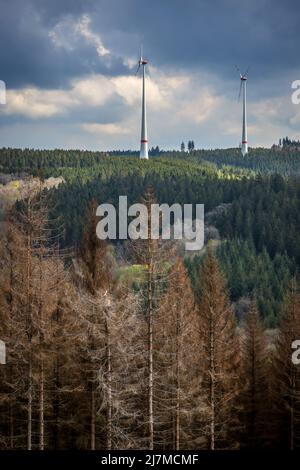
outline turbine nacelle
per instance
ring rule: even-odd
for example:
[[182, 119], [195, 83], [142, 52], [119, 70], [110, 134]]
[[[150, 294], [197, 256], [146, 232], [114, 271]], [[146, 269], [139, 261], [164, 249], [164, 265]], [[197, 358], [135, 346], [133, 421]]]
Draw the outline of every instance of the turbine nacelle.
[[141, 66], [143, 66], [143, 67], [147, 65], [148, 64], [148, 60], [144, 58], [143, 59], [142, 55], [138, 61], [138, 66], [136, 71], [136, 75], [137, 75]]

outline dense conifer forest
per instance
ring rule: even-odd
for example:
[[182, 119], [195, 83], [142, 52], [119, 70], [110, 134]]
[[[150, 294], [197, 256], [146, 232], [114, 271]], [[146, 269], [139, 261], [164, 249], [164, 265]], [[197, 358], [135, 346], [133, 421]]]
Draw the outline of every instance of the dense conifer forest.
[[[0, 149], [1, 228], [0, 259], [0, 338], [7, 344], [7, 364], [0, 367], [0, 448], [5, 449], [123, 449], [136, 448], [159, 449], [191, 449], [296, 448], [300, 446], [300, 368], [291, 363], [291, 341], [300, 338], [300, 298], [298, 280], [300, 260], [300, 152], [283, 150], [253, 149], [243, 159], [238, 149], [161, 152], [147, 161], [140, 161], [133, 152], [101, 152], [53, 150]], [[119, 195], [127, 195], [129, 204], [142, 200], [149, 205], [153, 202], [205, 204], [205, 247], [198, 253], [185, 253], [180, 244], [149, 239], [141, 243], [123, 242], [105, 243], [96, 237], [96, 206], [103, 202], [118, 204]], [[59, 185], [45, 189], [44, 181], [60, 177]]]
[[[129, 204], [137, 202], [148, 186], [154, 187], [158, 201], [169, 203], [205, 203], [207, 230], [207, 240], [214, 238], [218, 245], [217, 255], [228, 278], [231, 299], [237, 305], [250, 295], [255, 295], [258, 301], [258, 307], [266, 327], [277, 327], [282, 303], [289, 279], [298, 273], [300, 258], [300, 153], [284, 150], [252, 149], [245, 158], [241, 158], [239, 149], [213, 150], [194, 150], [189, 154], [185, 152], [163, 152], [146, 163], [138, 159], [137, 155], [130, 156], [111, 152], [66, 151], [62, 150], [45, 151], [2, 149], [0, 153], [0, 172], [13, 175], [17, 178], [31, 175], [43, 178], [64, 177], [65, 183], [50, 191], [51, 207], [51, 217], [60, 219], [64, 229], [60, 242], [62, 247], [77, 247], [82, 237], [86, 211], [90, 200], [94, 198], [98, 203], [111, 202], [117, 206], [119, 195], [127, 195]], [[197, 270], [201, 256], [186, 260], [190, 274]], [[192, 274], [193, 283], [197, 282], [197, 275]]]

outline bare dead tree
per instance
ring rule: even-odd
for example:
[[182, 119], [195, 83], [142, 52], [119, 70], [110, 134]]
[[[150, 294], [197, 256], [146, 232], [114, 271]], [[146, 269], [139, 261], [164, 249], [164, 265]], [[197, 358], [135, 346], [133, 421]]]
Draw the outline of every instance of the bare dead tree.
[[201, 381], [199, 385], [199, 393], [204, 397], [205, 405], [199, 416], [201, 425], [200, 431], [207, 439], [207, 447], [210, 449], [234, 447], [236, 443], [231, 440], [231, 429], [235, 427], [236, 414], [234, 408], [235, 399], [237, 395], [238, 367], [239, 354], [235, 320], [233, 311], [230, 305], [224, 278], [219, 269], [217, 260], [210, 250], [206, 257], [201, 274], [202, 289], [199, 304], [199, 342], [200, 354], [199, 358], [200, 364], [199, 376]]
[[148, 187], [141, 201], [146, 209], [146, 214], [141, 214], [141, 223], [147, 227], [147, 233], [145, 238], [132, 243], [135, 258], [144, 270], [145, 278], [141, 292], [143, 298], [145, 311], [147, 322], [147, 380], [148, 384], [147, 397], [148, 430], [147, 445], [150, 450], [154, 450], [154, 417], [153, 404], [154, 398], [153, 394], [154, 380], [153, 357], [154, 352], [153, 347], [153, 335], [154, 315], [159, 303], [163, 288], [168, 276], [168, 271], [166, 261], [171, 255], [172, 248], [169, 243], [162, 241], [161, 237], [155, 238], [152, 234], [152, 229], [154, 222], [152, 214], [152, 205], [156, 203], [155, 191], [152, 187]]
[[293, 279], [291, 283], [290, 288], [285, 304], [284, 313], [282, 319], [278, 336], [276, 342], [276, 350], [274, 360], [273, 376], [274, 380], [272, 384], [274, 392], [275, 414], [275, 443], [281, 447], [291, 449], [299, 448], [300, 444], [300, 377], [299, 366], [292, 363], [292, 344], [294, 340], [299, 339], [300, 335], [300, 296], [296, 279]]
[[[38, 191], [27, 191], [17, 210], [10, 218], [8, 226], [8, 234], [13, 234], [15, 244], [11, 246], [14, 259], [10, 258], [10, 263], [17, 267], [14, 284], [10, 283], [10, 292], [11, 306], [16, 305], [9, 311], [7, 329], [10, 333], [8, 343], [12, 351], [18, 366], [27, 370], [27, 380], [22, 384], [27, 400], [26, 408], [27, 412], [27, 449], [31, 450], [33, 446], [33, 426], [34, 402], [37, 397], [38, 421], [38, 437], [40, 450], [44, 450], [45, 440], [45, 398], [46, 362], [50, 360], [47, 349], [48, 341], [50, 336], [49, 321], [52, 309], [55, 308], [55, 291], [60, 280], [58, 276], [54, 275], [53, 264], [55, 257], [55, 250], [49, 225], [47, 197], [40, 187]], [[62, 263], [59, 271], [64, 272]], [[12, 336], [17, 330], [19, 334]]]
[[155, 339], [154, 369], [155, 371], [154, 392], [155, 405], [154, 409], [155, 423], [155, 442], [159, 447], [179, 450], [183, 446], [189, 445], [187, 438], [190, 432], [190, 426], [193, 413], [193, 406], [192, 399], [195, 365], [195, 350], [198, 327], [198, 317], [195, 307], [195, 301], [189, 278], [182, 260], [178, 258], [175, 263], [170, 273], [167, 291], [163, 296], [157, 314], [154, 331]]
[[[104, 363], [108, 370], [111, 371], [110, 334], [110, 320], [106, 313], [106, 302], [107, 298], [106, 293], [112, 293], [114, 286], [114, 260], [111, 252], [111, 248], [105, 242], [98, 239], [96, 233], [96, 226], [98, 221], [96, 217], [96, 202], [92, 200], [87, 216], [87, 224], [84, 233], [80, 253], [80, 258], [75, 264], [75, 276], [80, 287], [81, 297], [84, 307], [81, 312], [82, 321], [85, 325], [86, 337], [82, 344], [84, 357], [89, 361], [89, 367], [87, 376], [87, 380], [90, 396], [90, 446], [91, 450], [97, 449], [96, 438], [97, 431], [96, 429], [97, 411], [104, 399], [98, 396], [97, 387], [97, 379], [99, 370]], [[111, 400], [106, 401], [106, 425], [105, 440], [107, 448], [111, 448]], [[107, 378], [110, 382], [110, 373], [108, 373]]]
[[268, 373], [267, 360], [267, 345], [264, 332], [256, 305], [254, 301], [252, 301], [242, 329], [240, 334], [241, 338], [241, 367], [240, 390], [241, 416], [242, 425], [241, 436], [242, 445], [248, 448], [259, 448], [264, 446], [267, 438], [265, 434], [266, 422], [267, 421], [265, 400], [268, 395], [268, 382], [267, 377]]

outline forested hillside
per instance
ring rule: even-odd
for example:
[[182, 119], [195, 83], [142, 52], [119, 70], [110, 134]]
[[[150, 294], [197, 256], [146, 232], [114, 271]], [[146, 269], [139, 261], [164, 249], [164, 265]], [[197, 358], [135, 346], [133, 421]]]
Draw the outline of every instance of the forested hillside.
[[[206, 246], [204, 256], [185, 259], [189, 270], [171, 242], [152, 238], [127, 243], [131, 262], [142, 274], [131, 283], [121, 278], [118, 249], [96, 237], [96, 200], [88, 203], [82, 235], [76, 250], [60, 245], [62, 227], [51, 215], [52, 201], [60, 192], [44, 190], [41, 182], [39, 186], [31, 187], [17, 206], [7, 210], [5, 226], [0, 239], [0, 337], [7, 347], [7, 364], [0, 367], [0, 449], [148, 449], [152, 450], [191, 449], [288, 449], [300, 447], [299, 406], [299, 367], [291, 362], [291, 343], [300, 336], [300, 295], [295, 279], [289, 280], [290, 257], [277, 254], [272, 259], [265, 248], [260, 253], [253, 243], [235, 237], [216, 244], [218, 252]], [[272, 297], [282, 281], [286, 284], [279, 328], [266, 334], [256, 306], [267, 301], [274, 322], [275, 303]], [[237, 320], [224, 273], [228, 276], [234, 302], [241, 295], [246, 296], [242, 321]], [[156, 199], [154, 188], [143, 193], [143, 201], [149, 209]], [[221, 206], [208, 216], [216, 216]], [[86, 192], [86, 203], [92, 196]]]
[[[67, 151], [61, 150], [45, 151], [2, 149], [0, 153], [0, 172], [15, 178], [31, 175], [47, 178], [51, 176], [64, 177], [65, 183], [50, 191], [52, 217], [56, 218], [64, 227], [60, 242], [62, 247], [78, 247], [83, 234], [86, 210], [90, 201], [94, 198], [98, 203], [111, 202], [117, 206], [119, 195], [127, 195], [129, 204], [138, 201], [147, 187], [152, 186], [155, 190], [158, 201], [168, 203], [204, 203], [209, 234], [214, 229], [212, 238], [218, 238], [217, 256], [228, 279], [231, 296], [239, 312], [239, 303], [254, 295], [258, 302], [258, 307], [266, 325], [272, 327], [277, 326], [282, 303], [290, 277], [297, 273], [300, 261], [300, 157], [297, 152], [275, 151], [264, 149], [254, 149], [243, 159], [237, 149], [207, 151], [195, 150], [188, 154], [181, 152], [165, 152], [147, 162], [141, 161], [135, 156], [122, 155], [111, 152]], [[201, 255], [187, 261], [194, 285], [199, 281], [197, 272], [201, 259]]]
[[[204, 150], [193, 150], [189, 153], [176, 151], [159, 151], [153, 158], [167, 157], [169, 159], [182, 159], [186, 161], [194, 161], [202, 164], [205, 162], [214, 163], [218, 166], [223, 167], [226, 165], [238, 168], [252, 170], [257, 173], [268, 174], [278, 173], [284, 176], [300, 174], [300, 151], [291, 151], [285, 147], [277, 150], [262, 148], [249, 149], [249, 153], [245, 157], [241, 158], [240, 150], [236, 148], [228, 149]], [[133, 156], [138, 160], [138, 152], [124, 151], [119, 151], [97, 152], [74, 150], [42, 150], [1, 148], [0, 151], [0, 171], [17, 172], [27, 171], [31, 173], [35, 173], [40, 169], [49, 170], [67, 168], [84, 168], [94, 166], [100, 163], [103, 164], [105, 157], [113, 156], [121, 158]]]
[[285, 148], [279, 150], [262, 148], [250, 148], [248, 153], [241, 159], [240, 150], [238, 149], [221, 149], [208, 151], [206, 150], [201, 150], [194, 152], [197, 159], [203, 158], [204, 160], [216, 163], [218, 165], [231, 165], [240, 168], [248, 168], [258, 173], [267, 174], [272, 174], [277, 173], [286, 176], [300, 174], [300, 151], [291, 151]]
[[[300, 261], [300, 180], [297, 154], [255, 150], [244, 160], [237, 151], [201, 151], [164, 153], [148, 161], [140, 161], [136, 156], [74, 151], [41, 151], [2, 149], [0, 155], [2, 226], [0, 249], [0, 336], [7, 346], [7, 365], [1, 369], [0, 406], [0, 448], [24, 449], [105, 448], [205, 449], [299, 447], [299, 402], [293, 399], [299, 391], [299, 371], [290, 361], [290, 344], [300, 336], [300, 306], [297, 278]], [[157, 240], [105, 244], [96, 238], [96, 206], [104, 201], [118, 206], [119, 195], [127, 195], [129, 204], [142, 200], [150, 206], [152, 202], [205, 204], [205, 248], [197, 253], [183, 252], [179, 242], [170, 245]]]

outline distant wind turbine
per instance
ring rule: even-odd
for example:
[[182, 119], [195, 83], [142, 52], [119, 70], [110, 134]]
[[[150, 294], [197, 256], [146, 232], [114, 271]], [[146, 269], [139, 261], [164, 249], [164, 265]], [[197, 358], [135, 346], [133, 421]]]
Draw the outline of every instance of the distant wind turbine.
[[249, 68], [244, 74], [242, 74], [237, 66], [236, 67], [240, 76], [240, 80], [239, 99], [239, 101], [242, 93], [243, 103], [243, 112], [242, 129], [242, 133], [241, 152], [244, 157], [248, 152], [247, 128], [247, 124], [246, 93], [246, 84], [248, 76], [247, 76]]
[[142, 51], [141, 47], [141, 53], [140, 58], [138, 62], [138, 67], [136, 73], [137, 74], [142, 66], [142, 110], [141, 133], [140, 155], [140, 159], [148, 159], [148, 142], [147, 131], [146, 108], [146, 102], [145, 79], [145, 67], [149, 61], [143, 58]]

